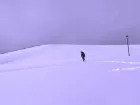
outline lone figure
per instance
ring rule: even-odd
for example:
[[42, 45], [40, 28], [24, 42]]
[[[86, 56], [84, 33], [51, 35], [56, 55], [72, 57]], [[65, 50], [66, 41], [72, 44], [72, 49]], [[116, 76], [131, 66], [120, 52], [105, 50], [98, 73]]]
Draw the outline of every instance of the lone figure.
[[82, 50], [81, 52], [81, 56], [84, 63], [85, 60], [85, 54]]

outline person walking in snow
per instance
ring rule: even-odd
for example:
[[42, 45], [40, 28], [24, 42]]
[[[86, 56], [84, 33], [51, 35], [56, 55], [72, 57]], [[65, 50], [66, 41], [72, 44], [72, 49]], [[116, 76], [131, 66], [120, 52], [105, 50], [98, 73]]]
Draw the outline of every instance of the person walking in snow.
[[85, 54], [82, 50], [81, 52], [81, 56], [84, 63], [85, 60]]

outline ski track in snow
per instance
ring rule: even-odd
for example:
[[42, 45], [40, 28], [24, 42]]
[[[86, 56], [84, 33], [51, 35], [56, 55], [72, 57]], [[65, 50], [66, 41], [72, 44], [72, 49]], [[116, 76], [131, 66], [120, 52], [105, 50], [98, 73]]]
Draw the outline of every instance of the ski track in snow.
[[98, 62], [111, 63], [116, 63], [129, 64], [140, 64], [140, 62], [133, 62], [121, 61], [96, 61]]
[[[24, 70], [37, 69], [42, 68], [53, 67], [57, 67], [68, 64], [69, 63], [74, 63], [74, 61], [75, 61], [76, 64], [76, 61], [79, 61], [77, 60], [76, 60], [71, 61], [72, 62], [68, 61], [70, 62], [66, 61], [63, 61], [63, 63], [60, 59], [61, 62], [56, 63], [52, 64], [47, 64], [47, 63], [43, 65], [38, 65], [36, 66], [32, 65], [34, 66], [29, 66], [20, 68], [19, 66], [19, 68], [9, 69], [0, 70], [0, 72], [11, 72]], [[95, 62], [102, 63], [113, 63], [126, 64], [129, 65], [127, 64], [131, 65], [135, 65], [140, 64], [140, 62], [134, 62], [120, 61], [92, 61], [92, 63], [97, 63]], [[140, 69], [140, 66], [133, 66], [135, 67], [125, 68], [119, 68], [108, 70], [108, 72], [123, 71], [129, 71], [136, 70]], [[83, 63], [85, 63], [84, 61]]]
[[[60, 60], [56, 61], [56, 63], [46, 64], [48, 63], [41, 65], [35, 65], [22, 67], [10, 69], [11, 68], [7, 69], [0, 69], [1, 74], [2, 73], [7, 72], [13, 72], [18, 71], [29, 70], [42, 68], [54, 67], [52, 68], [57, 67], [71, 63], [69, 64], [71, 64], [75, 62], [77, 60], [74, 59], [72, 59], [68, 61]], [[3, 65], [2, 63], [1, 66]], [[5, 64], [6, 64], [6, 63], [5, 62]]]
[[109, 72], [113, 71], [111, 72], [116, 71], [129, 71], [136, 70], [140, 69], [140, 66], [137, 65], [140, 65], [140, 62], [135, 62], [121, 61], [113, 61], [109, 60], [111, 61], [96, 61], [99, 62], [106, 63], [110, 63], [123, 64], [132, 65], [136, 65], [138, 66], [127, 68], [118, 68], [110, 70], [109, 71]]

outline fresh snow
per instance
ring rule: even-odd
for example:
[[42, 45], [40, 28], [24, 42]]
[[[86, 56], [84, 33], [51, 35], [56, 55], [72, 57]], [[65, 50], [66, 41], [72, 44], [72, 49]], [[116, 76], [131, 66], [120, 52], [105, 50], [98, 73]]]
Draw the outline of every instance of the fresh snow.
[[[140, 45], [131, 45], [130, 48], [131, 56], [128, 56], [127, 49], [127, 45], [83, 45], [44, 45], [13, 52], [0, 55], [0, 105], [140, 105], [140, 51]], [[86, 62], [82, 62], [80, 55], [80, 51], [84, 51], [86, 55]]]

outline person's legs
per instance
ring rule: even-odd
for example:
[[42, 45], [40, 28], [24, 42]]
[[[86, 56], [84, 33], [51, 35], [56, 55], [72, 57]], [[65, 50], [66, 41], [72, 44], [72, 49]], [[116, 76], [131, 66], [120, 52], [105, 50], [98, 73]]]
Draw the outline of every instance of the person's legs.
[[83, 63], [85, 61], [85, 57], [81, 57], [83, 58]]

